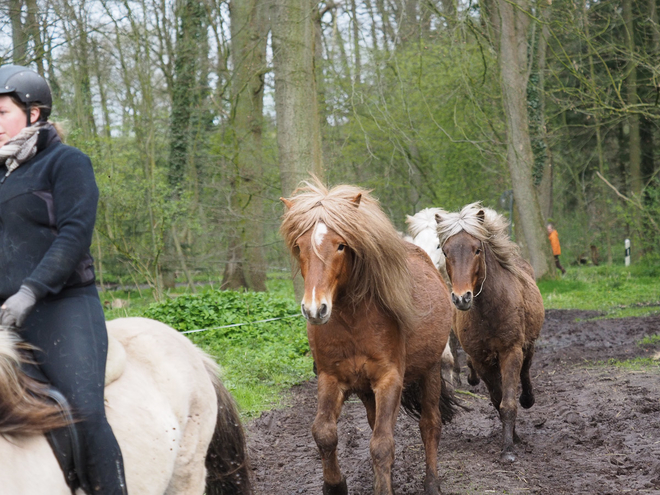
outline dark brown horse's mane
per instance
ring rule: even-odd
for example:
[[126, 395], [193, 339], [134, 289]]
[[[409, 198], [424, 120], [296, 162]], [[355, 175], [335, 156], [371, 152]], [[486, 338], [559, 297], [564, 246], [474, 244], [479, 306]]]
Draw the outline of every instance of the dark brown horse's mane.
[[44, 385], [30, 378], [21, 371], [20, 366], [26, 359], [24, 352], [30, 348], [28, 344], [22, 342], [15, 332], [2, 328], [0, 332], [0, 434], [40, 434], [52, 429], [61, 427], [67, 424], [55, 403], [46, 397]]
[[316, 178], [313, 182], [304, 182], [289, 199], [290, 207], [284, 215], [280, 230], [288, 248], [295, 255], [295, 246], [298, 238], [321, 222], [341, 236], [355, 255], [353, 270], [347, 292], [354, 306], [372, 298], [384, 310], [393, 315], [404, 329], [413, 328], [415, 313], [412, 298], [412, 289], [405, 244], [375, 198], [370, 195], [370, 191], [352, 185], [340, 185], [329, 190]]
[[[444, 245], [447, 239], [460, 232], [464, 231], [481, 241], [489, 245], [493, 254], [503, 268], [508, 270], [519, 278], [528, 279], [530, 275], [523, 267], [524, 263], [518, 245], [509, 238], [508, 231], [508, 222], [506, 218], [492, 209], [483, 207], [479, 201], [463, 207], [459, 212], [450, 213], [442, 210], [436, 213], [437, 227], [440, 244]], [[483, 217], [477, 214], [481, 211], [483, 212]]]

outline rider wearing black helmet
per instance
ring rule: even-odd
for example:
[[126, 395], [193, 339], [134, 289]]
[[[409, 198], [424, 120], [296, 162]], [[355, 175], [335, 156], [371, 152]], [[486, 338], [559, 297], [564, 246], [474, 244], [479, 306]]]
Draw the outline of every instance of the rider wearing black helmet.
[[25, 67], [10, 65], [0, 67], [0, 274], [0, 326], [18, 327], [23, 339], [37, 348], [36, 357], [44, 374], [71, 404], [86, 448], [85, 456], [88, 480], [94, 494], [127, 495], [121, 451], [105, 415], [104, 384], [108, 340], [103, 311], [96, 288], [90, 248], [98, 199], [98, 192], [91, 163], [88, 157], [77, 149], [63, 144], [57, 131], [48, 120], [52, 104], [51, 92], [47, 83], [39, 74]]

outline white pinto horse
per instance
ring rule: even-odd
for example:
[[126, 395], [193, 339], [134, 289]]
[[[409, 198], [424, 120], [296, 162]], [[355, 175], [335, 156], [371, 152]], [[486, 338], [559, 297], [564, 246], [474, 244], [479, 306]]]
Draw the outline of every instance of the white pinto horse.
[[[122, 318], [108, 322], [109, 346], [105, 392], [106, 412], [123, 454], [129, 495], [190, 495], [251, 494], [251, 490], [244, 435], [233, 400], [218, 378], [215, 362], [174, 329], [160, 322], [143, 318]], [[0, 329], [0, 466], [1, 492], [13, 495], [72, 495], [63, 474], [43, 432], [61, 425], [60, 416], [50, 403], [40, 398], [40, 386], [19, 371], [21, 342], [14, 332]]]
[[[409, 241], [421, 248], [427, 253], [447, 284], [450, 285], [450, 280], [446, 270], [446, 261], [439, 240], [437, 229], [436, 213], [444, 213], [444, 210], [437, 208], [428, 208], [418, 211], [414, 216], [407, 215], [406, 218], [409, 233], [412, 240]], [[452, 331], [442, 355], [442, 361], [443, 375], [447, 381], [455, 385], [460, 385], [460, 368], [458, 361], [456, 346], [459, 342]]]

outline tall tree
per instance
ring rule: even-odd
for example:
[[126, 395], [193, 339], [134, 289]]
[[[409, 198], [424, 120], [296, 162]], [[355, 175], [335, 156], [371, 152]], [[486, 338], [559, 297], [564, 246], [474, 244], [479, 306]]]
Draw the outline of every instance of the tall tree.
[[[171, 85], [172, 109], [170, 119], [170, 152], [168, 177], [174, 200], [179, 200], [184, 190], [184, 180], [186, 171], [193, 155], [193, 131], [192, 120], [193, 112], [200, 107], [199, 95], [201, 46], [205, 46], [203, 42], [206, 35], [206, 10], [199, 0], [184, 0], [176, 13], [178, 23], [173, 76]], [[166, 248], [166, 256], [163, 274], [165, 285], [172, 288], [174, 282], [172, 266], [173, 259], [177, 259], [188, 280], [189, 285], [193, 291], [194, 287], [180, 242], [176, 224], [172, 223]]]
[[267, 14], [261, 1], [255, 0], [231, 2], [230, 8], [232, 61], [233, 65], [231, 126], [233, 137], [233, 169], [231, 173], [232, 190], [230, 215], [234, 216], [229, 225], [229, 254], [221, 286], [234, 289], [244, 287], [259, 291], [266, 291], [266, 265], [262, 246], [264, 235], [262, 224], [263, 214], [263, 167], [262, 137], [264, 81], [266, 70]]
[[623, 133], [628, 134], [630, 189], [633, 194], [640, 196], [642, 191], [641, 160], [640, 120], [639, 115], [632, 107], [638, 103], [637, 84], [637, 66], [635, 40], [635, 27], [633, 15], [633, 4], [632, 0], [623, 0], [623, 13], [627, 63], [626, 68], [627, 77], [626, 80], [626, 102], [629, 106], [627, 122]]
[[27, 61], [27, 54], [28, 36], [22, 19], [24, 2], [21, 0], [8, 0], [8, 11], [12, 27], [12, 42], [13, 46], [12, 55], [12, 60], [15, 65], [25, 65]]
[[273, 0], [271, 12], [272, 39], [275, 82], [275, 96], [277, 123], [277, 138], [279, 153], [280, 173], [283, 195], [287, 196], [291, 194], [299, 182], [307, 178], [309, 171], [322, 178], [323, 172], [323, 163], [321, 145], [321, 139], [314, 66], [314, 31], [313, 0]]
[[501, 77], [501, 84], [507, 127], [507, 160], [526, 248], [537, 279], [551, 270], [551, 254], [545, 234], [544, 221], [534, 184], [532, 169], [534, 161], [529, 132], [529, 123], [527, 106], [529, 18], [528, 13], [530, 6], [527, 0], [495, 0], [501, 23], [496, 29], [499, 40], [499, 66]]

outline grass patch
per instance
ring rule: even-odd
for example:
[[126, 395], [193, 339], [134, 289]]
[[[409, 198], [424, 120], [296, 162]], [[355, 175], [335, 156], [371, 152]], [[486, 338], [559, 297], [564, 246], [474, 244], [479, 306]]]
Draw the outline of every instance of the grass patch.
[[599, 362], [598, 364], [615, 367], [627, 371], [660, 371], [660, 362], [652, 359], [653, 358], [640, 357], [637, 357], [625, 360], [610, 359], [605, 362]]
[[621, 265], [572, 267], [568, 269], [566, 275], [559, 279], [545, 279], [538, 282], [546, 309], [568, 309], [595, 310], [604, 312], [607, 318], [616, 318], [628, 316], [644, 316], [660, 313], [660, 260], [651, 260], [627, 267]]
[[[301, 317], [298, 305], [293, 299], [272, 293], [222, 291], [210, 289], [198, 294], [183, 294], [174, 299], [150, 305], [143, 315], [163, 322], [181, 331], [205, 329], [201, 332], [187, 334], [191, 341], [213, 356], [222, 365], [222, 377], [225, 385], [236, 399], [244, 416], [252, 416], [280, 404], [283, 390], [312, 377], [312, 360], [307, 339], [305, 320]], [[257, 322], [274, 318], [279, 318], [275, 321]], [[236, 323], [247, 324], [227, 327]]]
[[[295, 300], [290, 272], [269, 273], [267, 283], [268, 293], [221, 291], [211, 287], [197, 288], [197, 294], [191, 294], [188, 287], [181, 286], [166, 295], [167, 300], [156, 302], [150, 289], [126, 291], [101, 291], [100, 295], [107, 320], [130, 316], [143, 316], [161, 321], [181, 331], [201, 329], [209, 329], [203, 332], [186, 334], [191, 341], [211, 355], [220, 363], [223, 381], [236, 400], [243, 417], [251, 417], [281, 404], [283, 390], [312, 377], [312, 360], [307, 339], [305, 321], [300, 314], [299, 304]], [[283, 317], [275, 321], [219, 329], [215, 327]], [[113, 309], [112, 303], [116, 300], [127, 301], [127, 306]]]
[[645, 336], [642, 340], [637, 343], [642, 346], [647, 345], [653, 345], [660, 344], [660, 334], [652, 334], [654, 335], [649, 335]]

